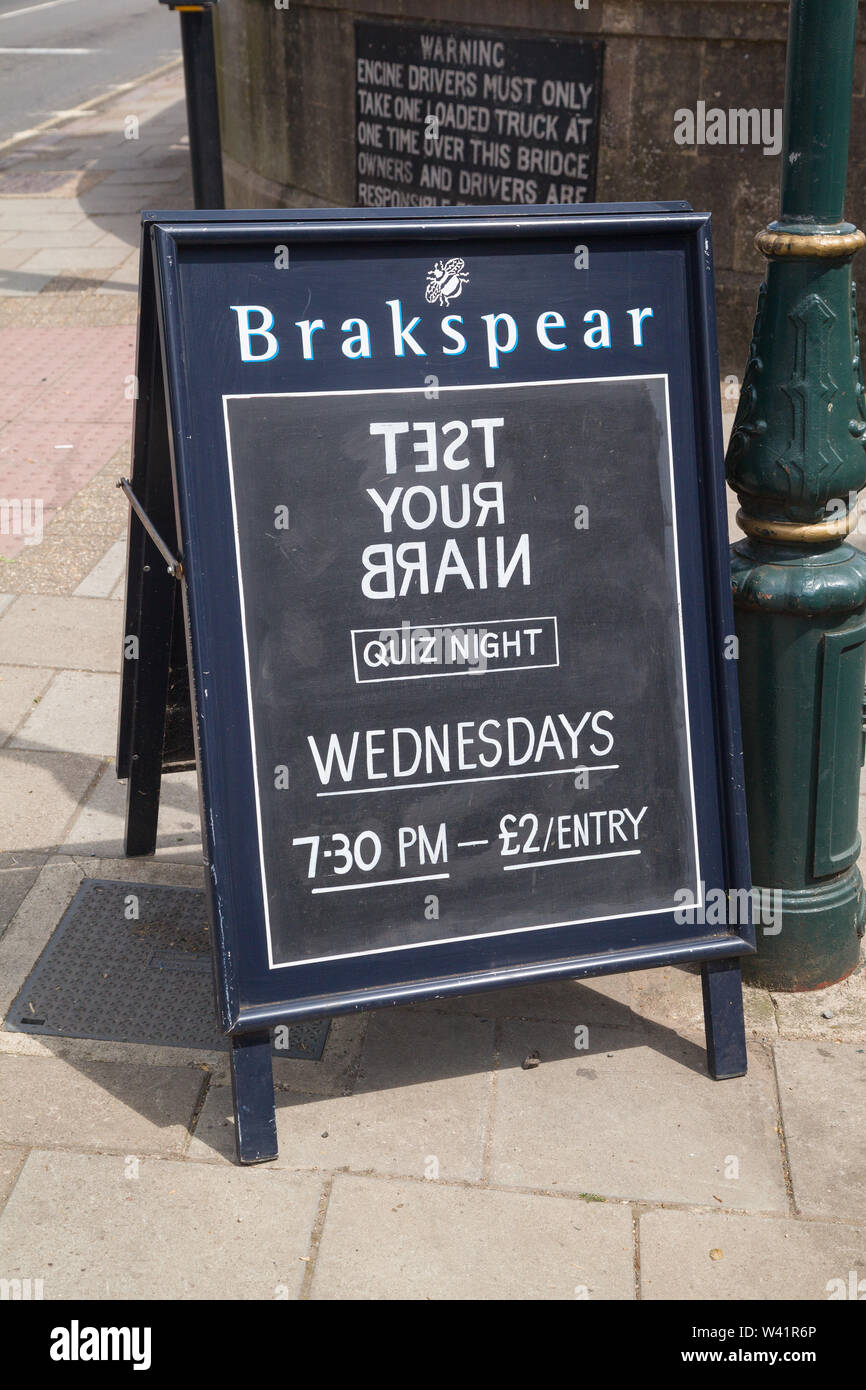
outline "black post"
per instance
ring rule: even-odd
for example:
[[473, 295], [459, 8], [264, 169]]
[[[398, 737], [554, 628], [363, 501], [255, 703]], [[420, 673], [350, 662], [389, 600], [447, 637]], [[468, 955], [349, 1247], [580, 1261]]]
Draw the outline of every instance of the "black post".
[[194, 201], [196, 209], [220, 209], [224, 207], [224, 196], [213, 24], [213, 8], [217, 0], [207, 0], [200, 4], [184, 4], [182, 0], [159, 0], [180, 11], [180, 18]]
[[743, 1076], [747, 1070], [747, 1060], [740, 958], [727, 959], [704, 962], [702, 966], [702, 986], [706, 1043], [710, 1075], [717, 1080]]
[[[155, 852], [174, 624], [183, 621], [178, 583], [135, 511], [130, 510], [121, 704], [117, 756], [117, 778], [128, 779], [125, 848], [126, 856], [151, 855]], [[176, 543], [168, 425], [149, 227], [144, 226], [141, 245], [141, 280], [137, 355], [138, 397], [136, 402], [133, 450], [132, 489], [157, 529]]]
[[239, 1162], [244, 1165], [271, 1161], [278, 1156], [270, 1030], [232, 1036], [230, 1040], [231, 1079], [236, 1126], [236, 1142]]

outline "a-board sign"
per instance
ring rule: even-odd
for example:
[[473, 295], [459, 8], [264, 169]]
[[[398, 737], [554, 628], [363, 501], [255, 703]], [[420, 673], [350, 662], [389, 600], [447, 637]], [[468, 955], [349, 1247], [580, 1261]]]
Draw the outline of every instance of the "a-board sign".
[[355, 21], [356, 141], [356, 200], [361, 207], [424, 206], [484, 203], [549, 204], [590, 202], [595, 192], [604, 41], [578, 38], [538, 38], [476, 29]]
[[266, 1157], [274, 1142], [255, 1121], [269, 1106], [241, 1098], [268, 1083], [267, 1028], [281, 1021], [523, 982], [701, 960], [712, 1072], [729, 1076], [745, 1068], [738, 958], [752, 943], [751, 925], [704, 911], [709, 895], [749, 888], [735, 690], [708, 217], [675, 204], [542, 209], [148, 214], [145, 218], [133, 494], [163, 550], [133, 517], [129, 571], [124, 739], [131, 817], [158, 797], [177, 590], [184, 599], [221, 1026], [232, 1035], [242, 1159]]

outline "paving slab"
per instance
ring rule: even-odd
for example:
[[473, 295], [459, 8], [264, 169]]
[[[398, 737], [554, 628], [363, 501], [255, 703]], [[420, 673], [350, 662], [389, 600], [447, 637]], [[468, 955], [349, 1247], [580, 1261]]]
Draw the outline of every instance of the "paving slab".
[[16, 596], [15, 594], [0, 594], [0, 615], [4, 612], [14, 600]]
[[71, 859], [54, 856], [35, 870], [32, 880], [14, 910], [14, 916], [0, 939], [0, 1018], [4, 1018], [81, 882], [83, 873]]
[[0, 851], [0, 935], [1, 937], [29, 891], [34, 884], [46, 860], [46, 853], [42, 851]]
[[21, 594], [0, 618], [0, 649], [8, 660], [18, 665], [44, 666], [47, 653], [54, 667], [81, 670], [119, 672], [122, 652], [122, 615], [110, 600], [47, 595]]
[[101, 758], [113, 757], [116, 746], [116, 730], [119, 696], [119, 683], [117, 675], [66, 670], [58, 673], [49, 687], [10, 742], [8, 746], [19, 749], [55, 749], [59, 751], [88, 754]]
[[34, 253], [26, 248], [18, 248], [8, 243], [0, 251], [0, 273], [17, 270], [27, 262]]
[[[38, 215], [47, 220], [75, 215], [80, 221], [85, 215], [76, 196], [68, 195], [38, 200]], [[0, 221], [5, 221], [8, 216], [28, 212], [32, 218], [34, 211], [34, 198], [19, 194], [5, 197], [0, 200]]]
[[[127, 783], [118, 781], [113, 766], [108, 766], [70, 827], [63, 846], [67, 853], [117, 859], [123, 856]], [[168, 774], [162, 779], [156, 854], [157, 859], [200, 864], [202, 853], [197, 777], [195, 772]]]
[[[162, 188], [175, 181], [183, 171], [179, 169], [174, 179], [170, 171], [163, 167], [150, 168], [142, 167], [133, 159], [126, 168], [116, 170], [100, 181], [99, 190], [100, 198], [105, 190], [113, 190], [125, 191], [127, 186], [140, 186], [145, 189], [151, 187]], [[134, 156], [136, 142], [129, 142]], [[129, 197], [134, 196], [131, 188]]]
[[[480, 1178], [493, 1047], [492, 1025], [478, 1020], [399, 1011], [374, 1013], [370, 1018], [354, 1095], [321, 1099], [307, 1098], [281, 1091], [276, 1094], [280, 1168], [345, 1169], [422, 1177], [433, 1168], [444, 1181], [476, 1181]], [[234, 1161], [234, 1135], [230, 1087], [214, 1086], [206, 1099], [188, 1155], [195, 1159]]]
[[866, 1042], [866, 965], [862, 965], [842, 983], [821, 990], [790, 994], [775, 993], [772, 997], [781, 1036], [787, 1038], [840, 1038], [846, 1041]]
[[5, 1202], [21, 1169], [27, 1150], [13, 1146], [0, 1148], [0, 1211]]
[[101, 212], [126, 214], [132, 211], [137, 213], [153, 208], [162, 208], [174, 206], [172, 198], [181, 181], [173, 176], [173, 171], [165, 170], [165, 177], [156, 183], [115, 186], [105, 191], [100, 185], [90, 199], [93, 213]]
[[840, 1219], [866, 1224], [866, 1169], [862, 1160], [863, 1125], [866, 1114], [866, 1045], [833, 1041], [781, 1040], [775, 1047], [783, 1123], [796, 1208], [805, 1215]]
[[123, 294], [128, 293], [137, 294], [139, 287], [139, 257], [137, 251], [130, 255], [115, 269], [111, 275], [104, 279], [97, 291], [98, 295], [113, 293]]
[[30, 1154], [0, 1219], [0, 1272], [6, 1277], [43, 1277], [45, 1299], [216, 1300], [297, 1298], [301, 1289], [322, 1184], [316, 1178], [260, 1169], [224, 1171], [180, 1162], [36, 1151]]
[[[686, 1035], [703, 1030], [704, 1022], [700, 965], [689, 965], [634, 972], [629, 976], [631, 983], [630, 1002], [635, 1016], [673, 1029]], [[773, 1038], [778, 1031], [773, 1002], [767, 991], [744, 985], [743, 990], [744, 1013], [747, 1036], [754, 1038]]]
[[0, 744], [9, 739], [32, 710], [39, 699], [44, 693], [54, 675], [52, 670], [46, 668], [5, 666], [0, 666]]
[[170, 1155], [180, 1153], [202, 1086], [202, 1073], [183, 1067], [148, 1067], [117, 1063], [71, 1063], [67, 1059], [0, 1054], [0, 1143], [102, 1149], [139, 1154]]
[[100, 236], [109, 235], [116, 237], [126, 242], [130, 250], [138, 248], [140, 242], [141, 230], [140, 216], [134, 214], [96, 213], [92, 217], [91, 226], [99, 232]]
[[128, 257], [138, 247], [130, 244], [129, 240], [108, 231], [102, 231], [96, 244], [99, 249], [110, 247], [119, 253], [118, 258], [118, 263]]
[[[773, 1071], [768, 1054], [757, 1044], [751, 1048], [748, 1076], [719, 1082], [708, 1077], [702, 1040], [683, 1038], [660, 1026], [649, 1033], [589, 1026], [588, 1048], [577, 1050], [566, 1025], [503, 1023], [501, 1061], [496, 1081], [489, 1178], [494, 1183], [639, 1200], [712, 1203], [718, 1198], [729, 1208], [786, 1211], [787, 1202], [778, 1137]], [[525, 1070], [522, 1063], [536, 1053], [540, 1064]]]
[[[639, 1225], [641, 1297], [646, 1300], [711, 1300], [720, 1302], [747, 1300], [826, 1300], [840, 1294], [839, 1280], [847, 1287], [851, 1270], [866, 1274], [866, 1230], [843, 1225], [722, 1213], [703, 1213], [665, 1210], [642, 1214]], [[704, 1344], [718, 1350], [718, 1342]]]
[[112, 545], [89, 573], [78, 585], [74, 591], [75, 596], [85, 597], [106, 598], [111, 597], [119, 582], [122, 582], [125, 576], [126, 552], [126, 540], [125, 536]]
[[109, 246], [73, 247], [68, 249], [60, 244], [52, 248], [32, 252], [24, 264], [25, 269], [34, 273], [48, 272], [52, 275], [70, 267], [80, 270], [89, 269], [108, 270], [114, 267], [122, 257], [115, 249]]
[[321, 1060], [315, 1062], [285, 1058], [275, 1059], [273, 1065], [274, 1083], [278, 1090], [322, 1096], [346, 1094], [353, 1086], [358, 1072], [363, 1044], [370, 1016], [366, 1013], [336, 1016], [332, 1020]]
[[411, 1183], [338, 1175], [330, 1196], [310, 1294], [316, 1300], [515, 1300], [629, 1299], [634, 1297], [634, 1254], [631, 1211], [628, 1207], [472, 1188], [449, 1187], [433, 1182]]
[[5, 748], [0, 751], [0, 844], [12, 851], [51, 849], [62, 840], [65, 830], [101, 765], [99, 760], [79, 755], [44, 751], [26, 753]]
[[[35, 217], [32, 201], [7, 199], [3, 198], [0, 202], [0, 230], [12, 232], [33, 230], [35, 221], [40, 222], [47, 228], [59, 232], [70, 231], [82, 226], [86, 226], [88, 220], [81, 208], [75, 205], [75, 211], [59, 210], [47, 206], [48, 200], [39, 200], [45, 205]], [[15, 207], [9, 205], [16, 202]]]
[[76, 229], [60, 231], [46, 228], [11, 233], [10, 238], [5, 244], [12, 251], [23, 249], [33, 251], [57, 247], [64, 248], [80, 248], [89, 247], [99, 242], [104, 233], [101, 228], [85, 221]]
[[82, 858], [77, 863], [83, 877], [133, 882], [137, 881], [172, 886], [193, 888], [201, 890], [206, 887], [206, 871], [201, 861], [192, 864], [163, 862], [153, 857], [113, 858]]
[[0, 297], [11, 297], [38, 295], [53, 277], [48, 273], [38, 273], [20, 270], [0, 271]]

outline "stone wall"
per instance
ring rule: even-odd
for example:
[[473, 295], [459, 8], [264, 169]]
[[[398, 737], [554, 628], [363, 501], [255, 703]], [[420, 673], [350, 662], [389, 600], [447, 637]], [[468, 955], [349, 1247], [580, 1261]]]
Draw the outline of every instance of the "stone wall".
[[[753, 246], [754, 234], [775, 215], [780, 161], [755, 145], [678, 145], [674, 139], [674, 112], [681, 108], [777, 108], [783, 105], [787, 0], [590, 0], [581, 11], [568, 0], [356, 0], [291, 0], [287, 8], [278, 8], [274, 0], [222, 0], [218, 12], [218, 51], [227, 206], [240, 207], [353, 205], [355, 196], [355, 143], [354, 19], [362, 18], [490, 29], [536, 35], [602, 37], [605, 41], [597, 200], [686, 199], [698, 210], [713, 212], [722, 371], [742, 374], [763, 262]], [[858, 41], [847, 216], [866, 227], [866, 52]]]

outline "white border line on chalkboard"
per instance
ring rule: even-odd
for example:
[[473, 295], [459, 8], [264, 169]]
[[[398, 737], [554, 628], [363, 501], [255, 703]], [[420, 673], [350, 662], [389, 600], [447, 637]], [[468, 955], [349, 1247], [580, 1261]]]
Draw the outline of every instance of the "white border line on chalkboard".
[[363, 786], [316, 792], [317, 800], [340, 796], [372, 794], [466, 784], [518, 780], [531, 778], [565, 776], [604, 770], [619, 770], [619, 764], [582, 764], [560, 769], [547, 769], [521, 773], [495, 774], [430, 781], [392, 783], [384, 786]]
[[676, 490], [673, 457], [672, 431], [670, 413], [669, 374], [664, 374], [667, 437], [671, 496], [672, 522], [675, 568], [675, 585], [680, 641], [683, 710], [684, 714], [695, 859], [697, 878], [695, 896], [695, 908], [703, 906], [703, 882], [700, 869], [700, 858], [695, 795], [687, 677], [683, 620], [677, 513]]
[[[274, 961], [263, 837], [247, 627], [228, 407], [230, 401], [239, 400], [400, 394], [415, 395], [425, 393], [428, 388], [422, 386], [399, 388], [370, 388], [345, 390], [232, 393], [222, 396], [240, 602], [254, 783], [262, 892], [270, 970], [303, 966], [376, 954], [387, 954], [452, 943], [616, 920], [626, 917], [653, 916], [672, 911], [677, 905], [548, 923], [464, 935], [281, 962]], [[680, 573], [676, 497], [670, 412], [669, 375], [665, 373], [510, 382], [476, 383], [437, 387], [439, 393], [478, 390], [506, 390], [524, 387], [585, 385], [592, 384], [660, 380], [664, 382], [677, 616], [680, 642], [681, 678], [696, 874], [694, 900], [687, 909], [696, 912], [703, 904], [703, 895], [695, 798]]]

